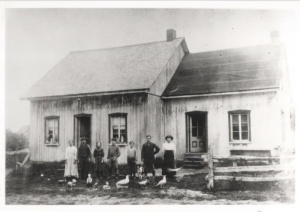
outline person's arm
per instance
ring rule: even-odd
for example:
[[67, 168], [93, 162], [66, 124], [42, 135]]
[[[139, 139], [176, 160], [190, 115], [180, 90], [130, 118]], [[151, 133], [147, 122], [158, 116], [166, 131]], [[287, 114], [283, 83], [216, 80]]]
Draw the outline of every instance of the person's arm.
[[142, 146], [141, 155], [141, 160], [144, 161], [144, 145]]
[[135, 147], [134, 150], [135, 148], [134, 154], [135, 152], [135, 161], [137, 161], [137, 151]]
[[157, 145], [153, 143], [154, 147], [155, 150], [154, 155], [158, 153], [160, 150], [160, 149]]
[[174, 156], [174, 160], [176, 160], [176, 146], [173, 142], [173, 150]]
[[96, 148], [95, 148], [93, 152], [93, 156], [95, 159]]
[[110, 146], [108, 149], [107, 159], [109, 159], [110, 151]]
[[120, 149], [117, 145], [117, 156], [118, 158], [121, 154]]

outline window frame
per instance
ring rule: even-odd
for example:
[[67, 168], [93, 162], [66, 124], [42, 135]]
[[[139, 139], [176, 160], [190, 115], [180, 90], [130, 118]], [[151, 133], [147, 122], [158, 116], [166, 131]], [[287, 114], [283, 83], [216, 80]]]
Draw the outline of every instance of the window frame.
[[[108, 114], [108, 123], [109, 121], [108, 126], [109, 130], [108, 139], [108, 145], [111, 145], [112, 141], [111, 142], [112, 137], [112, 133], [111, 118], [117, 117], [124, 118], [125, 118], [125, 122], [126, 138], [125, 137], [126, 142], [124, 143], [117, 143], [117, 145], [122, 145], [120, 146], [124, 145], [122, 146], [128, 145], [128, 130], [127, 115], [129, 114], [125, 113], [110, 113], [112, 114]], [[121, 131], [120, 134], [121, 136]]]
[[[60, 144], [60, 117], [58, 116], [48, 116], [44, 117], [44, 145], [47, 146], [59, 146]], [[58, 122], [58, 129], [57, 127], [58, 131], [57, 133], [58, 137], [58, 142], [56, 143], [46, 143], [47, 137], [47, 121], [49, 121], [50, 120], [57, 120]]]
[[[229, 133], [229, 142], [232, 143], [250, 143], [251, 141], [251, 111], [249, 110], [236, 110], [232, 111], [228, 111], [228, 115]], [[241, 139], [237, 140], [233, 139], [233, 129], [232, 124], [233, 126], [232, 117], [234, 115], [239, 115], [239, 138]], [[241, 119], [241, 115], [247, 115], [248, 131], [248, 139], [242, 139], [242, 131], [241, 127], [242, 127]]]

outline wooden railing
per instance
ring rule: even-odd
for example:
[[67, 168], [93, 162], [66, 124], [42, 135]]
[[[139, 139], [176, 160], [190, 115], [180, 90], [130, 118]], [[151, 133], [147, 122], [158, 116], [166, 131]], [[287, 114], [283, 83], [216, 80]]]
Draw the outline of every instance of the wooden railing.
[[[214, 181], [220, 181], [222, 180], [252, 182], [265, 182], [285, 180], [289, 180], [294, 179], [294, 170], [295, 168], [292, 161], [296, 158], [292, 155], [288, 156], [270, 157], [263, 157], [249, 156], [237, 155], [226, 157], [222, 157], [214, 156], [213, 151], [213, 146], [209, 146], [208, 153], [209, 153], [208, 158], [208, 174], [206, 178], [208, 181], [207, 188], [210, 189], [214, 188]], [[250, 165], [257, 163], [261, 165]], [[228, 166], [223, 167], [224, 163]], [[284, 165], [281, 161], [285, 161]]]

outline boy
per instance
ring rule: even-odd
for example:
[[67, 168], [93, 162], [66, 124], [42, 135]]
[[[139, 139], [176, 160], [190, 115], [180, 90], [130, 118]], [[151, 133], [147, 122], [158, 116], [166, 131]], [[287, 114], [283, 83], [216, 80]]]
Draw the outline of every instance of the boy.
[[129, 144], [130, 145], [128, 149], [127, 150], [127, 160], [129, 176], [132, 176], [134, 180], [135, 179], [136, 169], [137, 153], [137, 151], [135, 147], [134, 146], [134, 142], [132, 141], [130, 141]]
[[116, 175], [116, 180], [118, 177], [119, 172], [118, 167], [118, 157], [121, 155], [119, 147], [116, 144], [116, 139], [114, 138], [112, 138], [112, 144], [109, 148], [108, 150], [107, 161], [109, 168], [109, 174], [108, 178], [110, 178], [112, 175], [113, 170], [114, 170]]

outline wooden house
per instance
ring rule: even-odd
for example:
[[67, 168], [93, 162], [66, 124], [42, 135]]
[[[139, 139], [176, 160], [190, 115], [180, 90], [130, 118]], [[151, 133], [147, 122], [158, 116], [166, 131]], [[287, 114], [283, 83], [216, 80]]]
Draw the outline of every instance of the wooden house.
[[126, 163], [126, 149], [129, 141], [134, 141], [139, 154], [146, 135], [151, 135], [154, 143], [161, 147], [167, 134], [173, 135], [177, 149], [176, 158], [182, 160], [189, 155], [206, 155], [208, 145], [213, 143], [215, 154], [227, 156], [231, 154], [245, 154], [264, 155], [276, 154], [276, 149], [289, 139], [290, 118], [290, 100], [284, 46], [277, 42], [259, 46], [195, 53], [190, 53], [184, 38], [176, 38], [176, 30], [167, 30], [167, 37], [165, 41], [114, 48], [74, 52], [70, 53], [26, 92], [22, 98], [31, 100], [30, 135], [31, 161], [63, 161], [68, 140], [74, 140], [77, 147], [80, 142], [80, 137], [85, 136], [89, 138], [88, 142], [94, 150], [97, 141], [101, 141], [106, 153], [113, 137], [117, 138], [121, 151], [120, 163]]

